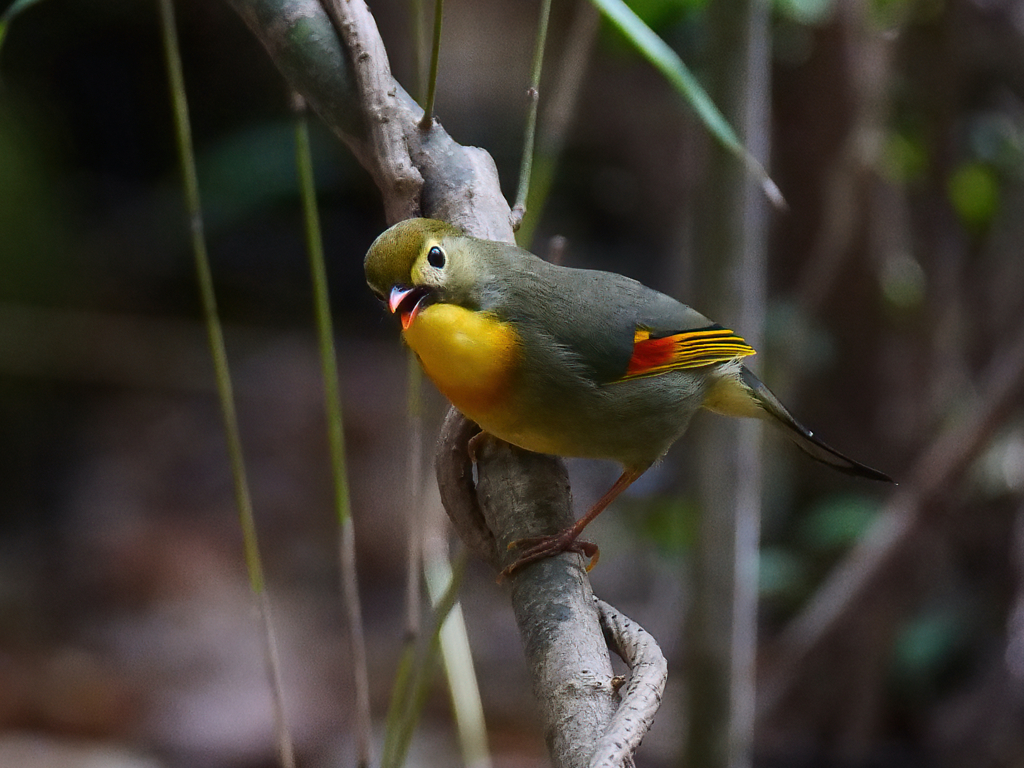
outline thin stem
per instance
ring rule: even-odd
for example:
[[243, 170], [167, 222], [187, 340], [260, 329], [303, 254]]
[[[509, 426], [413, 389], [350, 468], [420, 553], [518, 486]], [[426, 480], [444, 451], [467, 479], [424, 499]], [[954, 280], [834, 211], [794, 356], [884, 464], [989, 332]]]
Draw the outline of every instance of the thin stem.
[[[492, 765], [480, 692], [466, 625], [460, 604], [456, 603], [441, 628], [440, 647], [452, 703], [464, 765], [468, 768], [488, 768]], [[434, 521], [432, 532], [425, 547], [424, 568], [425, 581], [432, 601], [443, 600], [453, 580], [453, 575], [441, 509], [437, 506], [429, 515]], [[466, 556], [467, 550], [462, 549], [462, 558]]]
[[429, 71], [428, 90], [423, 116], [419, 125], [421, 129], [428, 130], [432, 125], [438, 67], [443, 15], [444, 0], [435, 0], [433, 33], [431, 59]]
[[314, 307], [325, 392], [325, 405], [328, 422], [329, 447], [331, 456], [336, 508], [339, 523], [344, 524], [351, 516], [351, 509], [346, 467], [341, 398], [336, 349], [334, 345], [327, 279], [313, 173], [305, 106], [300, 97], [296, 97], [296, 156], [301, 198], [303, 207], [306, 242], [312, 279]]
[[441, 631], [446, 620], [456, 603], [468, 556], [464, 549], [453, 562], [451, 579], [445, 592], [435, 604], [428, 642], [420, 647], [419, 653], [414, 653], [411, 645], [401, 663], [399, 676], [393, 689], [381, 768], [398, 768], [404, 763], [419, 716], [424, 706], [440, 655]]
[[402, 725], [405, 705], [415, 672], [414, 667], [418, 660], [416, 644], [410, 641], [406, 644], [400, 659], [392, 688], [390, 701], [384, 727], [384, 739], [380, 764], [381, 768], [395, 768], [401, 763], [398, 756], [400, 739], [399, 734]]
[[392, 707], [389, 711], [386, 735], [385, 756], [381, 766], [398, 765], [402, 761], [400, 744], [405, 712], [401, 707], [407, 699], [406, 691], [419, 672], [415, 662], [430, 663], [417, 658], [416, 651], [422, 629], [422, 608], [421, 595], [422, 585], [421, 568], [423, 561], [423, 538], [421, 520], [423, 477], [423, 428], [422, 370], [414, 353], [409, 349], [407, 356], [407, 381], [408, 449], [406, 523], [407, 536], [406, 605], [405, 648], [393, 691]]
[[427, 83], [426, 74], [426, 69], [424, 61], [426, 44], [425, 46], [424, 11], [423, 0], [409, 0], [409, 12], [411, 20], [411, 35], [413, 43], [413, 49], [416, 89], [415, 94], [417, 99], [422, 103], [426, 102]]
[[423, 479], [423, 437], [422, 370], [414, 353], [410, 349], [407, 354], [407, 384], [408, 450], [406, 526], [407, 531], [406, 626], [407, 637], [415, 642], [421, 630], [421, 565], [423, 558], [423, 548], [421, 518]]
[[563, 46], [553, 89], [546, 101], [544, 119], [540, 121], [535, 157], [525, 209], [532, 214], [524, 218], [517, 234], [517, 243], [529, 249], [533, 243], [533, 236], [547, 200], [579, 97], [583, 80], [600, 25], [600, 14], [590, 2], [580, 2], [577, 7]]
[[206, 246], [189, 116], [172, 0], [158, 0], [166, 64], [172, 101], [178, 151], [183, 179], [185, 202], [190, 224], [191, 241], [224, 426], [242, 532], [245, 557], [251, 589], [257, 597], [257, 606], [264, 628], [266, 660], [270, 679], [280, 761], [285, 768], [292, 768], [295, 764], [293, 747], [286, 722], [279, 662], [258, 543], [251, 500], [246, 475], [232, 385], [222, 329], [220, 324]]
[[334, 345], [326, 270], [317, 204], [305, 103], [297, 94], [293, 100], [296, 116], [295, 138], [296, 146], [296, 159], [313, 290], [314, 306], [323, 379], [328, 438], [336, 510], [339, 526], [339, 552], [341, 576], [341, 589], [348, 620], [352, 656], [356, 719], [357, 762], [359, 766], [368, 766], [372, 763], [371, 746], [371, 720], [365, 637], [359, 599], [353, 525], [346, 464], [341, 397], [336, 349]]
[[339, 553], [341, 590], [348, 617], [354, 688], [355, 712], [356, 768], [370, 768], [373, 760], [372, 749], [372, 720], [368, 676], [368, 668], [364, 629], [359, 599], [356, 561], [354, 524], [350, 516], [339, 527]]
[[526, 205], [532, 168], [539, 97], [539, 91], [545, 44], [550, 14], [551, 0], [542, 0], [537, 36], [532, 64], [531, 83], [527, 93], [529, 100], [523, 150], [516, 201], [512, 213], [513, 229], [518, 229], [526, 212]]

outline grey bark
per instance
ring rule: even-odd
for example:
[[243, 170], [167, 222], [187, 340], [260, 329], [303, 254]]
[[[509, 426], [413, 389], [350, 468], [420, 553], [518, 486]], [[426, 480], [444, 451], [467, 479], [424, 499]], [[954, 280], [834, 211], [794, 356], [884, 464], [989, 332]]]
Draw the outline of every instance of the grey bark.
[[615, 714], [607, 732], [598, 743], [589, 768], [613, 768], [624, 764], [626, 759], [638, 748], [660, 705], [667, 680], [667, 661], [653, 637], [637, 624], [603, 601], [596, 600], [601, 626], [609, 646], [629, 667], [631, 674], [623, 694], [623, 701]]
[[[652, 637], [606, 604], [595, 601], [579, 554], [562, 554], [517, 571], [510, 577], [513, 608], [545, 727], [545, 738], [555, 766], [633, 766], [632, 755], [654, 719], [667, 675], [665, 660]], [[572, 524], [571, 500], [565, 466], [551, 457], [527, 452], [490, 438], [476, 447], [479, 481], [475, 485], [466, 443], [479, 432], [477, 427], [452, 410], [442, 427], [437, 466], [439, 487], [444, 506], [461, 538], [476, 554], [500, 571], [518, 556], [508, 545], [517, 539], [553, 533]], [[613, 676], [602, 633], [612, 647], [633, 671], [621, 703], [618, 680]], [[540, 514], [522, 515], [523, 507], [535, 509]]]

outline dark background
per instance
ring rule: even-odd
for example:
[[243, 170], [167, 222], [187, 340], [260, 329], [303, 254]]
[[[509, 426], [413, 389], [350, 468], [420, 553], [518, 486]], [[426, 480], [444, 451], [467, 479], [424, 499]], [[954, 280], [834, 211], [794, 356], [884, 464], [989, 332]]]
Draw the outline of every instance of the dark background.
[[[0, 764], [80, 765], [88, 753], [139, 766], [259, 766], [273, 764], [271, 715], [187, 236], [155, 3], [49, 0], [29, 10], [10, 27], [0, 64]], [[796, 415], [838, 448], [901, 479], [942, 432], [974, 406], [1023, 323], [1024, 9], [1001, 0], [878, 0], [873, 4], [780, 4], [772, 10], [772, 172], [790, 206], [770, 220], [767, 327], [757, 369]], [[184, 0], [177, 9], [213, 271], [236, 384], [249, 476], [280, 637], [290, 717], [303, 765], [343, 765], [351, 754], [351, 688], [340, 605], [322, 403], [286, 88], [263, 49], [225, 3]], [[965, 478], [947, 484], [922, 536], [892, 575], [892, 599], [859, 620], [869, 631], [824, 653], [826, 673], [805, 676], [781, 715], [758, 733], [758, 765], [1007, 766], [1024, 764], [1024, 434], [1018, 405]], [[619, 270], [702, 308], [699, 286], [684, 278], [714, 256], [690, 247], [708, 140], [678, 95], [607, 27], [600, 35], [534, 249], [556, 233], [568, 237], [567, 263]], [[381, 722], [402, 641], [406, 472], [405, 361], [394, 326], [364, 287], [361, 256], [385, 223], [379, 193], [342, 145], [314, 120], [313, 141], [346, 411], [345, 423], [376, 720]], [[679, 750], [686, 577], [697, 507], [692, 444], [685, 441], [592, 529], [603, 550], [594, 589], [655, 633], [674, 666], [665, 708], [639, 756], [641, 765], [672, 765]], [[880, 513], [889, 489], [832, 473], [768, 434], [761, 574], [762, 664], [770, 669], [774, 639]], [[455, 139], [492, 152], [510, 198], [515, 191], [536, 9], [533, 5], [453, 0], [447, 4], [436, 115]], [[542, 765], [546, 758], [510, 613], [491, 572], [472, 564], [463, 599], [497, 766]], [[705, 9], [697, 1], [636, 6], [699, 74], [708, 61]], [[414, 749], [414, 764], [444, 765], [458, 761], [447, 695], [439, 684]], [[405, 3], [373, 2], [397, 77], [411, 89], [414, 81]], [[616, 475], [614, 466], [571, 463], [578, 507], [597, 497]], [[573, 9], [556, 4], [548, 46], [557, 55]], [[431, 390], [427, 405], [432, 425], [444, 409]]]

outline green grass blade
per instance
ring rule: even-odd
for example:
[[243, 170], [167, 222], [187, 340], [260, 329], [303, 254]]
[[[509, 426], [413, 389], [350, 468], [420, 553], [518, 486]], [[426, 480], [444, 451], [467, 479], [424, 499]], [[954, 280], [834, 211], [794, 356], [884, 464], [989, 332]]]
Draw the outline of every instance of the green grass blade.
[[421, 129], [426, 130], [430, 128], [432, 124], [438, 71], [443, 18], [444, 0], [436, 0], [434, 10], [434, 21], [431, 54], [427, 84], [427, 94], [424, 109], [424, 114], [420, 123]]
[[320, 224], [317, 207], [308, 129], [304, 104], [298, 107], [295, 132], [296, 159], [304, 218], [304, 227], [313, 289], [314, 309], [325, 392], [325, 406], [328, 422], [329, 449], [332, 462], [332, 474], [336, 510], [339, 524], [344, 524], [351, 515], [350, 497], [346, 467], [341, 395], [336, 351], [333, 339], [333, 329]]
[[421, 564], [423, 557], [422, 510], [424, 413], [422, 393], [423, 374], [418, 360], [413, 350], [407, 349], [407, 391], [406, 406], [408, 421], [407, 437], [408, 451], [407, 485], [405, 522], [408, 537], [406, 555], [407, 560], [406, 589], [406, 632], [409, 638], [418, 638], [421, 630]]
[[322, 373], [330, 459], [336, 511], [339, 527], [339, 553], [342, 594], [350, 637], [355, 707], [357, 766], [368, 768], [372, 761], [372, 729], [365, 636], [359, 598], [353, 525], [344, 440], [341, 393], [322, 237], [317, 205], [313, 165], [305, 103], [296, 94], [293, 98], [296, 113], [295, 130], [296, 162], [313, 290], [314, 308]]
[[544, 119], [538, 123], [537, 140], [526, 204], [526, 214], [516, 234], [517, 244], [531, 250], [535, 232], [544, 210], [576, 108], [600, 25], [601, 16], [597, 8], [587, 2], [576, 6], [568, 31], [560, 44], [561, 49], [560, 60], [554, 73], [553, 86], [546, 90]]
[[[476, 768], [490, 768], [491, 762], [482, 703], [465, 621], [460, 604], [456, 603], [442, 625], [440, 641], [442, 657], [453, 706], [464, 765]], [[427, 547], [428, 553], [424, 560], [425, 581], [432, 601], [435, 605], [444, 600], [454, 578], [453, 568], [448, 558], [446, 545]]]
[[396, 754], [398, 750], [399, 735], [404, 709], [412, 683], [417, 656], [415, 640], [411, 637], [405, 644], [398, 666], [393, 684], [389, 706], [384, 725], [384, 739], [380, 768], [392, 768], [398, 764]]
[[416, 88], [415, 95], [418, 102], [425, 105], [427, 88], [426, 81], [426, 67], [424, 63], [426, 46], [425, 39], [426, 34], [425, 29], [423, 0], [408, 0], [408, 5], [410, 20], [410, 36], [412, 41]]
[[277, 647], [259, 549], [249, 488], [246, 475], [228, 360], [218, 313], [205, 239], [201, 206], [186, 94], [172, 0], [158, 0], [166, 66], [172, 102], [176, 139], [183, 182], [186, 208], [190, 224], [191, 241], [225, 432], [242, 532], [245, 557], [251, 588], [257, 599], [257, 608], [263, 624], [266, 660], [270, 681], [280, 761], [284, 768], [294, 768], [295, 762], [293, 744], [287, 727]]
[[407, 646], [392, 693], [387, 721], [381, 768], [400, 768], [405, 762], [415, 729], [434, 678], [440, 656], [442, 627], [455, 605], [468, 557], [465, 550], [454, 560], [451, 579], [444, 593], [435, 604], [429, 631], [418, 648], [411, 643]]
[[781, 192], [760, 163], [746, 150], [735, 131], [683, 61], [654, 31], [621, 0], [591, 0], [605, 16], [670, 83], [691, 106], [712, 135], [731, 153], [739, 159], [758, 180], [765, 194], [776, 207], [784, 208], [786, 204]]
[[518, 230], [526, 213], [526, 208], [533, 162], [540, 84], [551, 5], [551, 0], [542, 0], [531, 70], [531, 85], [528, 92], [529, 100], [517, 194], [512, 213], [513, 229]]

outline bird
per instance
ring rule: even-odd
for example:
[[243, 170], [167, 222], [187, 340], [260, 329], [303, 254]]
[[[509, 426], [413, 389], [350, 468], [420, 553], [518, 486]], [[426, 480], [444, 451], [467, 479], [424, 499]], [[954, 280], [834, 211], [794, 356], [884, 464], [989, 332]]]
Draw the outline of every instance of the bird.
[[364, 270], [369, 288], [401, 322], [401, 333], [428, 377], [457, 410], [491, 436], [530, 451], [560, 456], [613, 460], [623, 466], [622, 474], [607, 492], [571, 526], [553, 535], [513, 542], [521, 556], [501, 574], [506, 577], [529, 564], [566, 550], [590, 557], [589, 570], [598, 558], [597, 546], [578, 540], [585, 527], [665, 454], [684, 433], [693, 415], [702, 409], [729, 416], [760, 418], [779, 428], [812, 458], [850, 475], [891, 483], [892, 478], [835, 450], [797, 421], [780, 401], [741, 361], [756, 351], [737, 334], [669, 296], [618, 273], [556, 265], [512, 244], [475, 238], [450, 224], [434, 219], [416, 218], [398, 222], [378, 236], [365, 255]]

